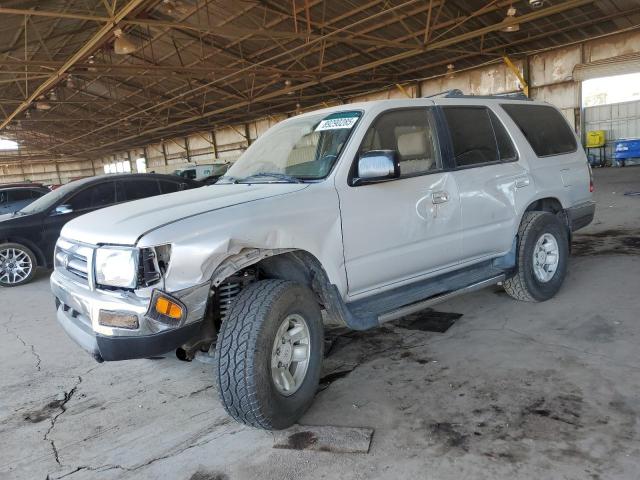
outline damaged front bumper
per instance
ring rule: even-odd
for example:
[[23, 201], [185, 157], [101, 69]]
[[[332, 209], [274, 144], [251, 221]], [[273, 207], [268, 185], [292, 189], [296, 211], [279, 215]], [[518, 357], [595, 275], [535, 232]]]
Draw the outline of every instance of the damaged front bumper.
[[[183, 317], [172, 325], [159, 321], [148, 314], [151, 298], [141, 298], [133, 292], [123, 292], [96, 290], [77, 283], [55, 270], [51, 277], [51, 288], [56, 300], [57, 320], [70, 337], [99, 362], [144, 358], [166, 353], [179, 347], [200, 333], [207, 306], [210, 287], [209, 283], [172, 293], [170, 297], [177, 299], [186, 307]], [[100, 319], [101, 313], [108, 312], [110, 316], [115, 316], [137, 320], [130, 323], [135, 328], [122, 328], [101, 324]]]

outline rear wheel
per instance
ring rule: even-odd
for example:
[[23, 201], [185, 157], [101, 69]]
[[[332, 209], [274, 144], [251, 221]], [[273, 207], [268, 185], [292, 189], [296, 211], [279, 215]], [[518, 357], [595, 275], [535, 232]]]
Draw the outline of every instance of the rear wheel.
[[282, 429], [291, 425], [301, 417], [313, 401], [319, 382], [323, 353], [323, 329], [321, 312], [313, 292], [301, 284], [280, 280], [264, 280], [250, 284], [239, 293], [221, 327], [215, 351], [218, 389], [222, 403], [228, 413], [236, 420], [251, 426], [266, 429]]
[[567, 228], [557, 216], [548, 212], [527, 212], [524, 216], [519, 229], [518, 238], [517, 273], [504, 282], [504, 290], [515, 299], [534, 302], [547, 300], [553, 297], [559, 290], [566, 274], [569, 249]]
[[37, 262], [35, 254], [28, 248], [23, 245], [15, 243], [5, 243], [0, 245], [0, 286], [5, 287], [13, 287], [25, 284], [32, 280], [36, 270]]

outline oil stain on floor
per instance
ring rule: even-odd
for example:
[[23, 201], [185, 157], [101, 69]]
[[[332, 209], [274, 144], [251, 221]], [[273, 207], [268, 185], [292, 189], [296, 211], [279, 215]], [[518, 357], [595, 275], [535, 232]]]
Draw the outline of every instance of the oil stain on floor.
[[577, 256], [608, 255], [640, 255], [640, 230], [607, 229], [601, 232], [586, 234], [577, 234], [573, 237], [572, 246], [572, 255]]

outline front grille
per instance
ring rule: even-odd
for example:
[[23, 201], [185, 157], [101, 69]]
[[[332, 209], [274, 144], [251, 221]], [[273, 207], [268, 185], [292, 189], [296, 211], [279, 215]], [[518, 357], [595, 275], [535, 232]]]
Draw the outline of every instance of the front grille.
[[93, 252], [92, 248], [72, 242], [60, 238], [56, 246], [54, 261], [56, 270], [68, 277], [80, 283], [89, 285], [90, 262]]

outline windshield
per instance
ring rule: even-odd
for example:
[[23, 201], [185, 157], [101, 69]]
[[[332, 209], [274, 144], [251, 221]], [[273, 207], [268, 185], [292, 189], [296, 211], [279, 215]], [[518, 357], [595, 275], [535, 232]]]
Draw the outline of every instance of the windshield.
[[38, 213], [47, 211], [57, 204], [61, 199], [71, 192], [77, 189], [79, 183], [73, 181], [41, 197], [22, 209], [18, 213], [27, 215], [30, 214]]
[[336, 162], [342, 150], [362, 113], [358, 111], [347, 111], [330, 114], [320, 114], [296, 119], [278, 124], [257, 140], [233, 165], [218, 183], [233, 182], [290, 182], [321, 179], [327, 176]]

